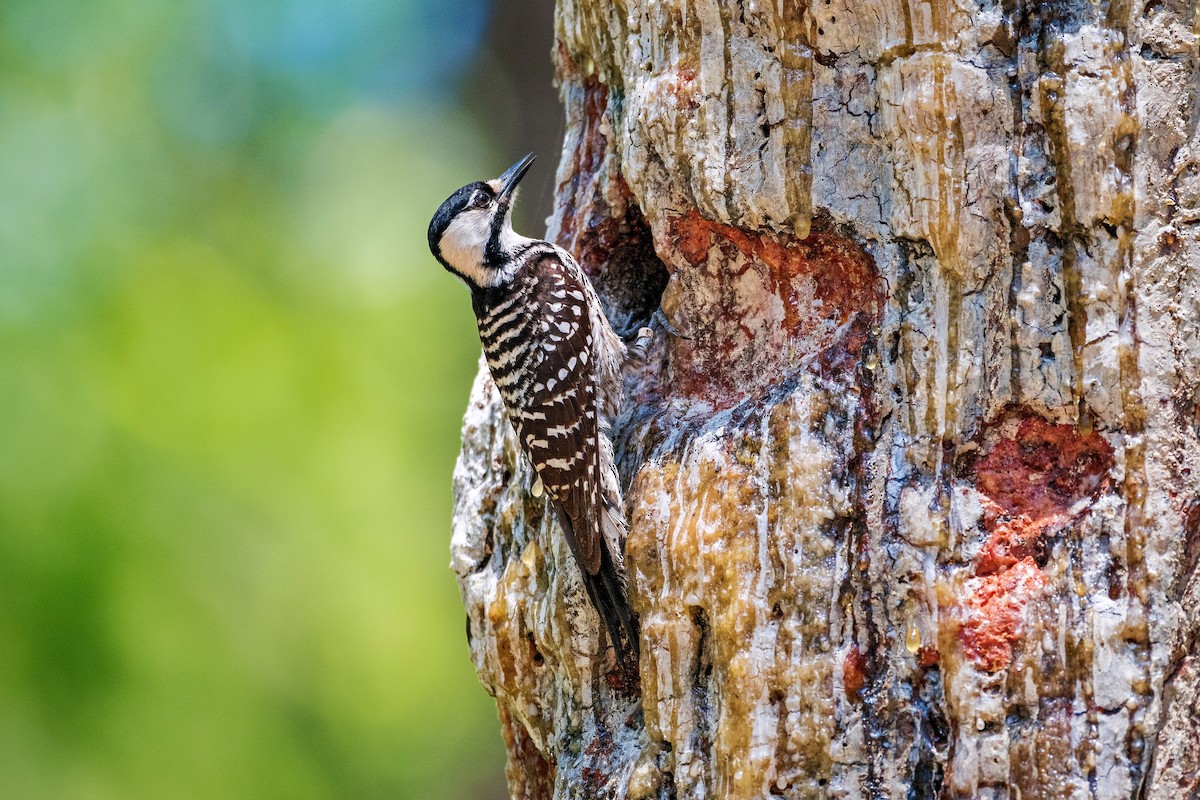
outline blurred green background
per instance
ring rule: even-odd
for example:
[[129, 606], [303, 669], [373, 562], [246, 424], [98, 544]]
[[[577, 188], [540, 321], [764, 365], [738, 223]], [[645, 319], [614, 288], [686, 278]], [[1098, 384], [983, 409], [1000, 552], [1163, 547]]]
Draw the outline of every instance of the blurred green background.
[[503, 798], [503, 749], [493, 703], [475, 681], [448, 553], [451, 476], [460, 422], [479, 350], [466, 292], [429, 257], [424, 232], [434, 208], [459, 184], [497, 174], [530, 148], [543, 155], [523, 195], [525, 228], [541, 233], [561, 125], [550, 78], [551, 0], [355, 0], [5, 0], [0, 6], [0, 798]]

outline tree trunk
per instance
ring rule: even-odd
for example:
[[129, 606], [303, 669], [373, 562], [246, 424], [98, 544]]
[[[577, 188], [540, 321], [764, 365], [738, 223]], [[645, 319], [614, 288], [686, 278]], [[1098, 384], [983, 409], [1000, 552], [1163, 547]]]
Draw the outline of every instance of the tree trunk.
[[484, 368], [467, 409], [456, 491], [453, 549], [478, 676], [499, 703], [514, 798], [1200, 798], [1200, 157], [1195, 6], [1169, 0], [1142, 3], [793, 0], [559, 0], [556, 57], [568, 123], [550, 235], [578, 256], [606, 299], [615, 326], [632, 332], [660, 304], [682, 337], [659, 330], [646, 363], [632, 374], [616, 436], [631, 525], [626, 550], [631, 600], [641, 619], [640, 685], [599, 656], [600, 631], [560, 532], [545, 510]]

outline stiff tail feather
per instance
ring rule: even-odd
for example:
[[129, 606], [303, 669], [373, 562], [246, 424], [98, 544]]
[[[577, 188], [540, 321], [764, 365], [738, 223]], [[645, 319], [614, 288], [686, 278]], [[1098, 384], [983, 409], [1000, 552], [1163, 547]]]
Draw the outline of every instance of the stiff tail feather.
[[609, 547], [606, 542], [602, 549], [602, 558], [600, 568], [596, 575], [583, 574], [584, 583], [593, 604], [597, 610], [617, 652], [619, 662], [623, 664], [636, 663], [639, 655], [639, 635], [636, 621], [627, 599], [625, 583], [609, 552]]
[[580, 569], [584, 586], [593, 606], [597, 611], [606, 632], [615, 647], [620, 665], [635, 666], [640, 652], [637, 621], [628, 602], [622, 568], [619, 561], [613, 558], [611, 548], [616, 545], [604, 536], [600, 544], [601, 558], [599, 569], [594, 575], [589, 573], [575, 552], [575, 538], [571, 521], [561, 508], [557, 508], [559, 520], [567, 534], [567, 538]]

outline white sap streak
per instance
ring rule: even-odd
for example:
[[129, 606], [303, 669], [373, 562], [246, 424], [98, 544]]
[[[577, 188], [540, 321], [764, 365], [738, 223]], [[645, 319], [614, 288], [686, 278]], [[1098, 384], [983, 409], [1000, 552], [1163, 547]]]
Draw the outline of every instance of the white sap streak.
[[[770, 557], [771, 528], [769, 522], [769, 477], [771, 469], [771, 412], [762, 413], [759, 433], [760, 445], [755, 471], [751, 478], [756, 484], [761, 503], [760, 511], [756, 516], [758, 540], [758, 573], [749, 607], [754, 609], [755, 620], [751, 649], [754, 653], [753, 662], [758, 665], [769, 664], [778, 659], [778, 654], [773, 652], [778, 645], [779, 624], [770, 619], [769, 589], [776, 581]], [[769, 687], [765, 676], [757, 673], [752, 677], [761, 682], [761, 690], [756, 701], [755, 717], [751, 727], [750, 760], [753, 765], [762, 764], [763, 796], [768, 796], [778, 768], [776, 763], [778, 719], [770, 713]]]

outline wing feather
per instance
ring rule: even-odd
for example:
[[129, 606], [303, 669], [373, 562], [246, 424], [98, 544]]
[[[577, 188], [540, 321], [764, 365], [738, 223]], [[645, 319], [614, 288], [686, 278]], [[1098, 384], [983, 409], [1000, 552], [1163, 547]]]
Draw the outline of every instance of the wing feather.
[[532, 326], [536, 352], [518, 434], [547, 491], [571, 523], [567, 528], [568, 541], [587, 574], [595, 576], [601, 567], [604, 538], [601, 531], [604, 506], [596, 371], [598, 366], [593, 355], [594, 334], [585, 289], [576, 274], [578, 266], [565, 264], [556, 256], [548, 253], [539, 269], [538, 297], [532, 307], [544, 309], [545, 317]]

